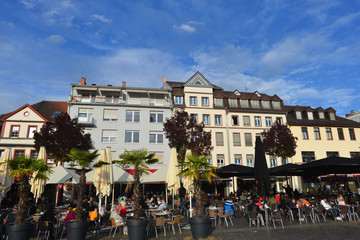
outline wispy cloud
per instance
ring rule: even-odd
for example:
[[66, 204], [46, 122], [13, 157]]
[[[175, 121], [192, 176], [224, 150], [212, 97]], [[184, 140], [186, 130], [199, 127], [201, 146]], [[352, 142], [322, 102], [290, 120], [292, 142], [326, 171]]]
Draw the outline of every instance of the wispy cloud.
[[49, 37], [45, 39], [46, 42], [54, 45], [62, 44], [67, 42], [65, 38], [64, 37], [60, 35], [54, 34], [55, 35], [50, 35]]
[[32, 0], [21, 0], [21, 2], [24, 6], [26, 9], [33, 9], [35, 4], [34, 5], [34, 1]]
[[196, 32], [196, 28], [195, 27], [190, 25], [191, 24], [181, 24], [180, 26], [174, 25], [173, 26], [174, 29], [176, 30], [185, 32], [192, 33]]
[[92, 19], [101, 21], [102, 22], [107, 23], [111, 23], [112, 21], [112, 20], [105, 17], [106, 16], [96, 14], [92, 14], [91, 17]]

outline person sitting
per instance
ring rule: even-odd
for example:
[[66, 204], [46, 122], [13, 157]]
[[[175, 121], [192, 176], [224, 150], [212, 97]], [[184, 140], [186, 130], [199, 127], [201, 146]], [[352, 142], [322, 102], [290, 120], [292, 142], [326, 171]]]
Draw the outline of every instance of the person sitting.
[[161, 203], [157, 209], [160, 211], [163, 211], [168, 210], [168, 205], [163, 198], [162, 200], [161, 198]]
[[118, 213], [121, 215], [119, 216], [126, 217], [127, 210], [126, 209], [126, 203], [124, 202], [120, 202], [120, 207], [119, 205]]
[[347, 205], [343, 196], [341, 195], [343, 194], [338, 194], [337, 198], [337, 202], [339, 206], [347, 206]]
[[249, 206], [248, 207], [248, 211], [251, 212], [255, 212], [257, 213], [257, 217], [259, 218], [262, 225], [263, 226], [265, 226], [263, 216], [261, 213], [261, 210], [258, 204], [256, 204], [260, 201], [257, 199], [253, 199], [253, 200]]
[[225, 202], [224, 210], [226, 215], [227, 210], [231, 210], [231, 216], [232, 216], [234, 215], [233, 206], [234, 205], [231, 199], [229, 197]]
[[341, 220], [340, 214], [338, 213], [339, 211], [339, 209], [335, 207], [333, 207], [328, 203], [326, 198], [325, 198], [320, 201], [321, 206], [324, 207], [325, 210], [328, 211], [332, 212], [332, 213], [335, 217], [335, 213], [336, 215], [335, 219], [337, 220]]
[[300, 198], [297, 202], [298, 207], [300, 208], [308, 206], [310, 206], [310, 204], [306, 199], [302, 198]]
[[272, 197], [268, 199], [267, 204], [271, 209], [275, 209], [277, 204], [278, 204], [278, 202], [275, 197], [276, 196], [272, 196]]
[[6, 217], [7, 218], [5, 218], [3, 223], [6, 224], [14, 224], [15, 222], [15, 216], [18, 210], [18, 204], [14, 205], [14, 206], [12, 210]]
[[75, 209], [76, 211], [75, 207], [74, 209], [70, 207], [68, 207], [67, 212], [67, 214], [64, 220], [63, 219], [64, 224], [66, 222], [74, 221], [75, 219]]
[[122, 217], [117, 213], [118, 209], [118, 207], [114, 205], [114, 207], [113, 205], [110, 213], [110, 219], [113, 218], [115, 222], [115, 223], [124, 225], [125, 223]]

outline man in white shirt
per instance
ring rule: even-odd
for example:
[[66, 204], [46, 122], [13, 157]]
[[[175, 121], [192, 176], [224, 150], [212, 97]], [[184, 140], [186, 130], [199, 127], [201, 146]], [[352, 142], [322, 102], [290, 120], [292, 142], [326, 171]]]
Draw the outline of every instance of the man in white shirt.
[[163, 198], [161, 201], [161, 203], [157, 209], [161, 211], [164, 211], [168, 209], [168, 205]]
[[[332, 212], [333, 216], [334, 216], [335, 220], [341, 220], [340, 214], [339, 213], [339, 209], [336, 208], [331, 206], [328, 202], [327, 204], [327, 199], [325, 198], [320, 201], [321, 206], [323, 206], [326, 211], [328, 211]], [[335, 216], [335, 212], [337, 216], [336, 218]]]

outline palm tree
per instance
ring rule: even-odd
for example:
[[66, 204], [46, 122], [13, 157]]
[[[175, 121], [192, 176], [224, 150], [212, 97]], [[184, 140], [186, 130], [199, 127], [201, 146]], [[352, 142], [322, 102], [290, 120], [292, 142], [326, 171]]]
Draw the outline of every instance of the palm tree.
[[[71, 161], [75, 162], [74, 166], [79, 166], [81, 169], [80, 181], [79, 185], [78, 200], [76, 208], [76, 214], [75, 221], [79, 223], [84, 221], [83, 220], [83, 208], [82, 206], [85, 194], [86, 178], [85, 174], [87, 169], [89, 168], [94, 159], [96, 159], [99, 154], [97, 154], [97, 150], [93, 151], [95, 152], [91, 152], [84, 150], [80, 150], [75, 148], [71, 150], [69, 155], [68, 153], [68, 157], [72, 160]], [[103, 162], [99, 162], [95, 165], [92, 166], [95, 167], [99, 167], [103, 165], [108, 163]]]
[[194, 181], [194, 194], [196, 202], [196, 212], [195, 216], [198, 218], [204, 218], [204, 206], [202, 202], [201, 179], [206, 179], [210, 184], [214, 180], [218, 178], [214, 171], [218, 168], [213, 166], [207, 161], [209, 155], [202, 155], [198, 156], [198, 155], [192, 152], [191, 154], [187, 154], [185, 160], [179, 163], [182, 170], [180, 171], [179, 175], [185, 177], [183, 178], [188, 178]]
[[113, 162], [115, 162], [121, 165], [121, 166], [130, 165], [134, 167], [134, 175], [133, 173], [134, 181], [134, 207], [133, 205], [134, 213], [134, 220], [138, 220], [139, 218], [139, 212], [140, 184], [140, 178], [144, 173], [144, 175], [149, 173], [148, 168], [148, 164], [153, 164], [158, 162], [158, 159], [154, 158], [155, 154], [156, 153], [150, 153], [150, 154], [144, 149], [136, 149], [138, 150], [127, 151], [127, 149], [123, 155], [122, 153], [119, 157], [123, 160], [115, 161]]
[[41, 159], [37, 159], [26, 156], [20, 156], [12, 160], [7, 161], [8, 168], [10, 169], [9, 175], [14, 178], [19, 178], [19, 189], [18, 187], [19, 205], [18, 210], [15, 217], [15, 224], [24, 224], [26, 216], [26, 208], [27, 198], [30, 192], [30, 186], [29, 181], [32, 176], [36, 179], [40, 179], [44, 180], [48, 179], [48, 175], [52, 172], [49, 166], [46, 165], [45, 160]]

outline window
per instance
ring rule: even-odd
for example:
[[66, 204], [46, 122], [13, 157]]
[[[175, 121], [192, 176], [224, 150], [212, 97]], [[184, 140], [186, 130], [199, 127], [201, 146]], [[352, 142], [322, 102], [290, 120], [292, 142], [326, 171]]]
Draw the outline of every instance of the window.
[[163, 143], [163, 133], [160, 133], [150, 132], [149, 137], [149, 142], [152, 143]]
[[202, 97], [202, 106], [209, 106], [209, 98], [207, 97]]
[[118, 120], [118, 110], [114, 109], [104, 109], [104, 115], [103, 119], [104, 121], [115, 122]]
[[4, 149], [1, 149], [0, 152], [0, 159], [4, 151]]
[[198, 121], [198, 115], [196, 114], [190, 114], [190, 118], [192, 118], [195, 122], [196, 124]]
[[344, 136], [343, 129], [341, 128], [337, 128], [339, 140], [344, 140]]
[[319, 112], [319, 117], [320, 119], [324, 119], [325, 117], [324, 112]]
[[164, 163], [164, 152], [161, 152], [149, 151], [149, 153], [154, 153], [154, 155], [155, 153], [154, 158], [158, 159], [158, 162], [156, 163], [160, 164]]
[[255, 126], [259, 127], [260, 125], [261, 127], [261, 117], [257, 116], [254, 117], [255, 122]]
[[249, 108], [249, 101], [247, 100], [240, 99], [240, 104], [242, 108]]
[[29, 126], [28, 129], [28, 133], [27, 138], [33, 138], [34, 136], [35, 131], [36, 133], [37, 127], [38, 126]]
[[252, 146], [252, 138], [251, 133], [245, 133], [245, 146]]
[[268, 101], [262, 101], [262, 107], [265, 109], [270, 109], [270, 102]]
[[252, 108], [260, 108], [259, 101], [260, 100], [251, 100], [251, 104]]
[[19, 132], [20, 126], [11, 126], [11, 130], [10, 137], [13, 138], [18, 138], [19, 136]]
[[102, 133], [102, 142], [105, 143], [115, 143], [117, 138], [116, 135], [117, 137], [117, 130], [103, 130]]
[[270, 167], [276, 167], [276, 158], [274, 156], [270, 156]]
[[247, 166], [252, 167], [253, 167], [253, 155], [251, 154], [247, 154], [246, 157], [247, 162]]
[[120, 101], [120, 96], [118, 95], [106, 95], [105, 100], [106, 103], [119, 103]]
[[283, 118], [281, 117], [276, 117], [276, 121], [280, 124], [283, 124]]
[[224, 155], [222, 154], [218, 154], [217, 157], [217, 166], [220, 167], [224, 166]]
[[339, 157], [339, 153], [338, 152], [328, 151], [330, 152], [327, 151], [326, 153], [328, 158], [329, 157], [334, 156], [335, 157]]
[[181, 96], [177, 96], [173, 97], [175, 98], [175, 104], [176, 104], [178, 105], [183, 104], [183, 97]]
[[301, 128], [302, 132], [302, 135], [303, 139], [308, 139], [308, 136], [307, 127], [303, 127]]
[[216, 132], [216, 146], [222, 146], [224, 145], [223, 138], [223, 133], [221, 132]]
[[335, 113], [330, 113], [330, 120], [335, 120]]
[[232, 116], [232, 125], [234, 126], [238, 126], [239, 125], [238, 116]]
[[31, 158], [37, 159], [38, 157], [38, 151], [34, 150], [31, 150], [30, 155]]
[[326, 128], [326, 133], [328, 141], [329, 140], [333, 140], [332, 132], [331, 128]]
[[221, 125], [222, 123], [221, 119], [221, 115], [215, 115], [215, 124], [217, 125]]
[[315, 157], [314, 152], [308, 151], [303, 151], [302, 154], [302, 158], [303, 162], [307, 163], [315, 160]]
[[318, 127], [314, 127], [314, 134], [315, 140], [320, 140], [321, 139], [320, 132]]
[[238, 104], [237, 99], [229, 99], [229, 103], [230, 107], [238, 107]]
[[286, 165], [287, 163], [287, 159], [286, 158], [282, 158], [281, 162], [282, 160], [282, 165]]
[[354, 129], [350, 128], [349, 129], [349, 133], [351, 141], [352, 140], [356, 140]]
[[223, 105], [223, 99], [219, 98], [214, 98], [214, 102], [215, 106], [219, 106], [222, 107]]
[[272, 118], [271, 117], [267, 117], [265, 118], [266, 122], [266, 126], [268, 127], [271, 127], [272, 123]]
[[197, 97], [193, 96], [190, 96], [190, 105], [196, 106], [197, 104]]
[[250, 126], [250, 117], [248, 116], [243, 116], [243, 122], [244, 126]]
[[205, 125], [209, 125], [210, 123], [210, 116], [206, 114], [204, 114], [203, 117], [203, 122]]
[[240, 146], [240, 133], [233, 133], [233, 145], [236, 146]]
[[355, 158], [360, 159], [360, 152], [350, 152], [350, 156], [351, 158]]
[[163, 113], [159, 112], [150, 112], [150, 122], [158, 123], [162, 123], [163, 121]]
[[126, 113], [126, 122], [139, 122], [140, 120], [140, 111], [131, 110], [127, 110]]
[[81, 122], [89, 122], [89, 123], [93, 121], [94, 111], [94, 109], [90, 108], [79, 108], [78, 111], [78, 121]]
[[212, 163], [211, 158], [211, 157], [210, 155], [207, 159], [207, 161], [210, 165]]
[[139, 131], [128, 130], [130, 131], [125, 131], [125, 142], [128, 143], [139, 143]]
[[25, 150], [15, 150], [14, 153], [14, 158], [22, 156], [25, 156]]
[[272, 103], [273, 109], [281, 109], [281, 105], [279, 101], [273, 101]]
[[296, 119], [301, 120], [302, 119], [302, 115], [301, 111], [296, 111]]
[[236, 154], [234, 155], [235, 163], [235, 164], [240, 165], [241, 165], [241, 161], [242, 157], [241, 154]]
[[313, 120], [314, 119], [313, 114], [313, 112], [307, 112], [307, 115], [309, 120]]

